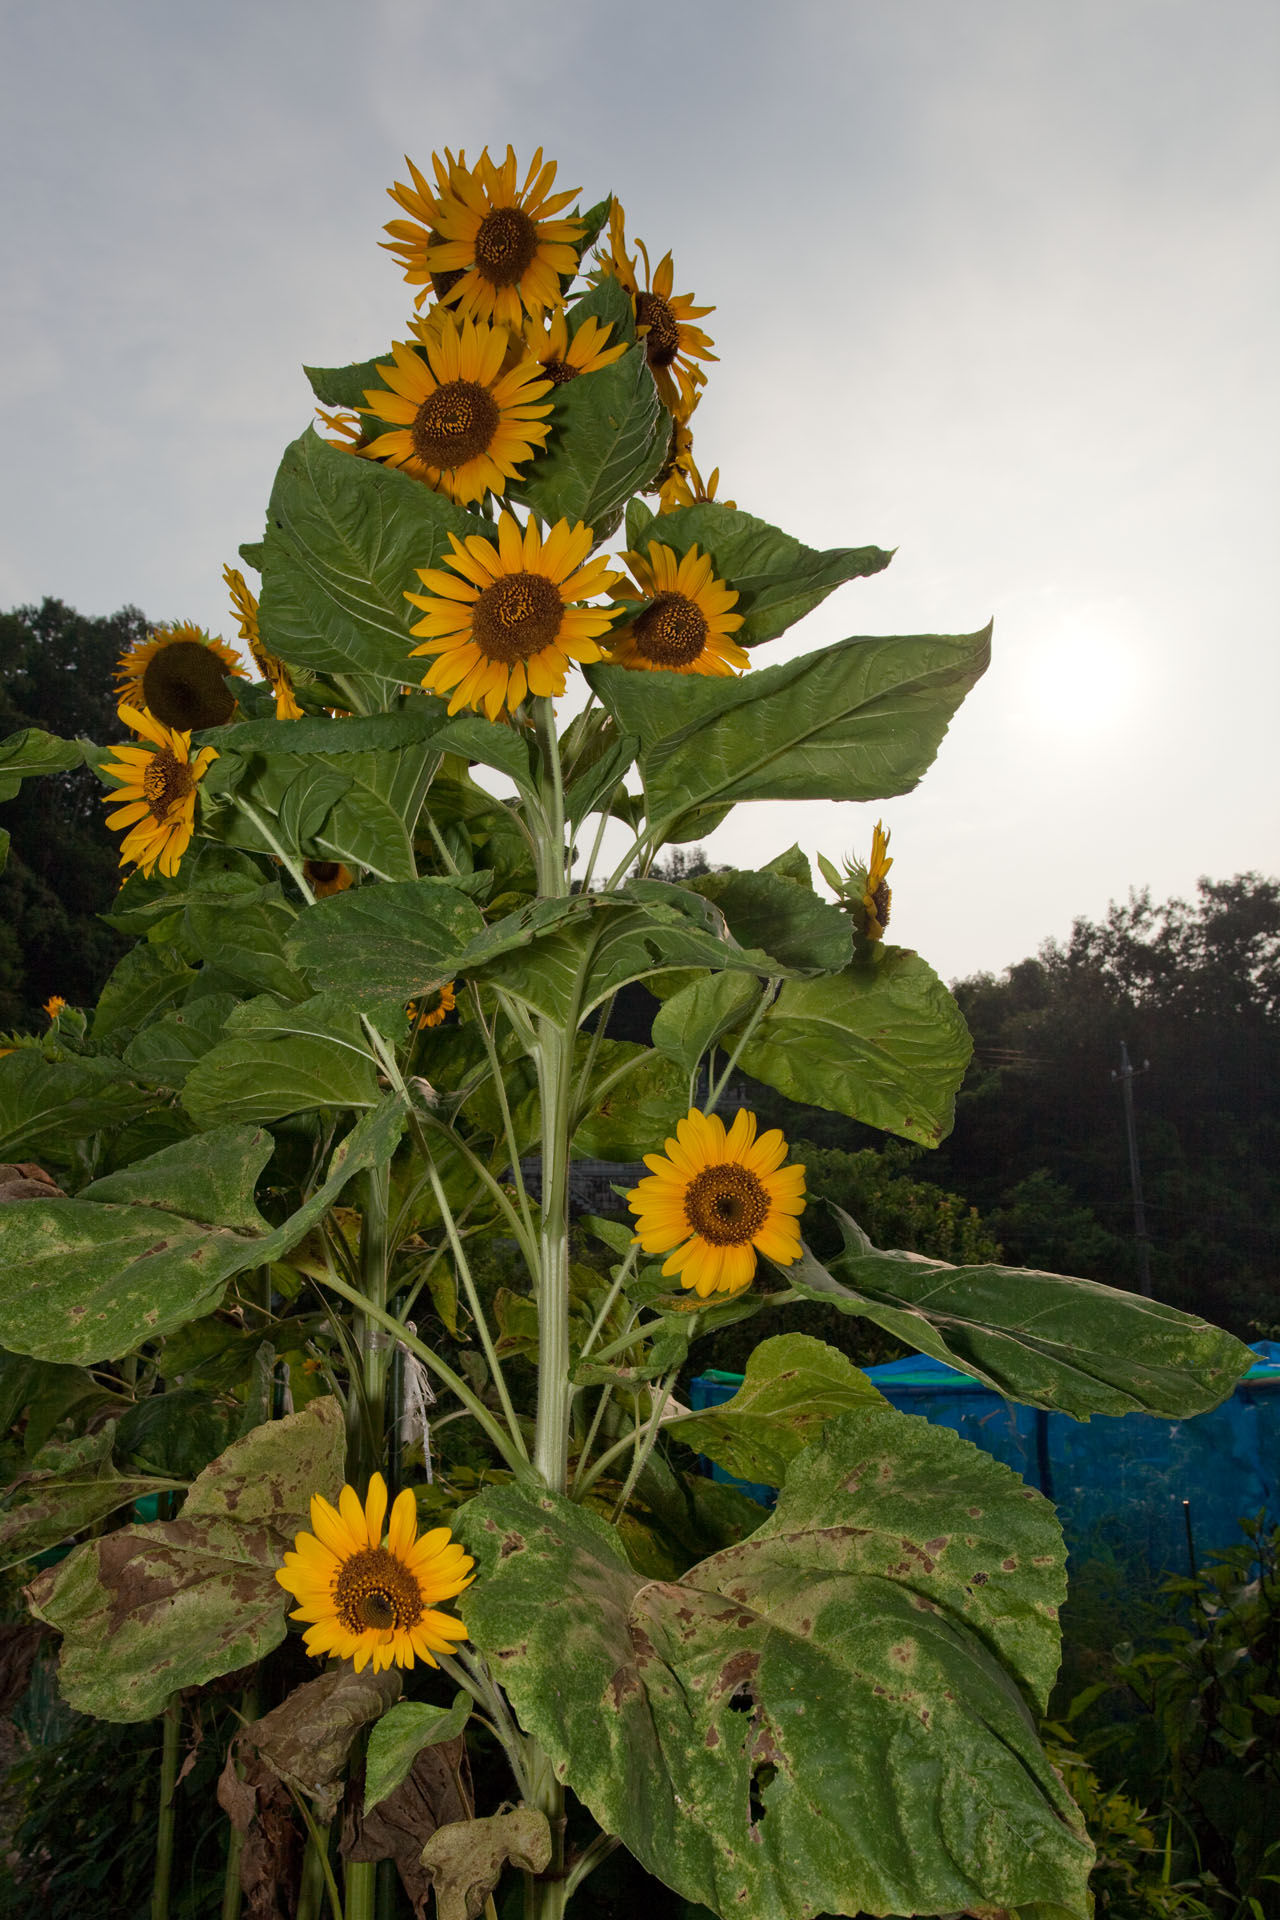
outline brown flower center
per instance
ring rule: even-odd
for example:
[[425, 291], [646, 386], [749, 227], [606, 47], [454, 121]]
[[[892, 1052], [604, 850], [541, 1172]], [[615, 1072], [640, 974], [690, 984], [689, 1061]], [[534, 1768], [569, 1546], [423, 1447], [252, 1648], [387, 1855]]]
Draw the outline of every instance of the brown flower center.
[[475, 239], [475, 259], [477, 271], [495, 287], [506, 287], [518, 282], [535, 258], [538, 246], [538, 233], [534, 221], [519, 207], [494, 208], [481, 222]]
[[770, 1208], [769, 1194], [756, 1175], [737, 1163], [724, 1163], [705, 1168], [690, 1183], [684, 1198], [685, 1215], [692, 1230], [715, 1246], [743, 1245], [750, 1242], [766, 1221]]
[[225, 682], [226, 667], [212, 649], [198, 641], [183, 640], [167, 643], [149, 660], [142, 677], [143, 700], [151, 715], [174, 729], [189, 731], [225, 723], [236, 709], [235, 697]]
[[882, 879], [873, 892], [872, 899], [875, 916], [882, 934], [889, 921], [892, 894], [887, 882]]
[[541, 363], [542, 374], [557, 386], [567, 383], [578, 377], [581, 370], [564, 361], [552, 359]]
[[632, 624], [632, 633], [637, 650], [648, 660], [661, 667], [675, 668], [691, 664], [702, 652], [708, 633], [708, 624], [701, 610], [694, 601], [682, 593], [667, 590], [658, 594]]
[[488, 659], [508, 666], [531, 657], [553, 642], [561, 629], [565, 606], [555, 585], [541, 574], [522, 572], [504, 576], [480, 593], [473, 608], [472, 629], [475, 641]]
[[669, 367], [676, 358], [680, 347], [680, 333], [679, 324], [669, 302], [661, 296], [651, 292], [640, 291], [635, 295], [636, 323], [648, 326], [645, 342], [648, 365], [660, 368]]
[[157, 824], [166, 824], [171, 814], [194, 789], [195, 779], [189, 764], [179, 758], [168, 746], [159, 749], [151, 757], [143, 774], [143, 795]]
[[422, 402], [409, 432], [415, 454], [427, 465], [439, 469], [454, 469], [488, 450], [500, 421], [500, 410], [490, 391], [476, 382], [459, 380], [440, 385]]
[[402, 1631], [416, 1624], [424, 1611], [420, 1587], [406, 1566], [384, 1547], [363, 1549], [344, 1562], [334, 1583], [333, 1600], [339, 1622], [349, 1633], [358, 1634], [369, 1629]]

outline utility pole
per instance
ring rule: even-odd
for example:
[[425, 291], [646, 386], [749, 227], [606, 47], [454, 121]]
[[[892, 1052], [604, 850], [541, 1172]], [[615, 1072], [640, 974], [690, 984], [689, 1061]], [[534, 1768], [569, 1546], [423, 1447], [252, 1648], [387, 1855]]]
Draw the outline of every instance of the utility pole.
[[1150, 1274], [1150, 1245], [1146, 1227], [1136, 1129], [1133, 1087], [1133, 1079], [1148, 1069], [1150, 1063], [1144, 1059], [1141, 1067], [1135, 1070], [1131, 1064], [1126, 1043], [1120, 1043], [1121, 1065], [1119, 1072], [1112, 1070], [1111, 1079], [1121, 1085], [1126, 1126], [1134, 1215], [1134, 1227], [1138, 1256], [1140, 1293], [1149, 1298], [1152, 1294]]

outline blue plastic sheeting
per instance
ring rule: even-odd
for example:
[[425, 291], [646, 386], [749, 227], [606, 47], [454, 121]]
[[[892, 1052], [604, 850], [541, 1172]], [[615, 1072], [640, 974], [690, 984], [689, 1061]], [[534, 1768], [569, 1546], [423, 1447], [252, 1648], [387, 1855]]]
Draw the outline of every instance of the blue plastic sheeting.
[[[1143, 1414], [1095, 1416], [1087, 1423], [1011, 1403], [969, 1376], [928, 1357], [916, 1356], [867, 1369], [867, 1375], [895, 1407], [951, 1428], [1012, 1468], [1054, 1500], [1073, 1559], [1107, 1556], [1143, 1562], [1152, 1572], [1189, 1570], [1184, 1500], [1189, 1508], [1197, 1556], [1240, 1543], [1240, 1520], [1263, 1511], [1272, 1525], [1280, 1521], [1280, 1342], [1258, 1342], [1253, 1349], [1259, 1359], [1222, 1407], [1187, 1420], [1170, 1420]], [[718, 1373], [693, 1380], [690, 1403], [696, 1408], [721, 1404], [737, 1390], [737, 1377]], [[754, 1497], [772, 1505], [774, 1490], [734, 1481]], [[710, 1468], [716, 1480], [731, 1479], [718, 1468]]]

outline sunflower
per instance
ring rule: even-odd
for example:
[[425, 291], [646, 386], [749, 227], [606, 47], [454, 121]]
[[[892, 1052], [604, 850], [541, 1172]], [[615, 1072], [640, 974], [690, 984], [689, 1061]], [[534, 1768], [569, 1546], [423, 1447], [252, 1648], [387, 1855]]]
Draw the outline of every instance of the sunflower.
[[662, 1269], [664, 1276], [679, 1274], [682, 1286], [704, 1298], [716, 1293], [737, 1293], [752, 1281], [759, 1251], [780, 1266], [788, 1266], [800, 1257], [801, 1243], [796, 1217], [804, 1210], [804, 1166], [782, 1166], [788, 1149], [781, 1131], [774, 1129], [756, 1137], [756, 1116], [740, 1110], [727, 1133], [721, 1118], [692, 1108], [665, 1143], [666, 1155], [645, 1155], [651, 1174], [626, 1196], [628, 1205], [636, 1217], [636, 1239], [647, 1254], [670, 1254]]
[[622, 576], [599, 557], [587, 562], [593, 539], [592, 529], [560, 519], [543, 538], [534, 519], [523, 530], [513, 514], [503, 511], [494, 540], [471, 534], [464, 543], [451, 533], [452, 554], [445, 558], [453, 573], [431, 568], [417, 569], [428, 595], [405, 594], [426, 616], [410, 629], [415, 636], [426, 636], [413, 654], [438, 656], [420, 684], [431, 692], [450, 692], [449, 715], [464, 707], [483, 709], [490, 719], [517, 708], [529, 693], [539, 697], [563, 693], [569, 661], [594, 662], [603, 657], [596, 638], [607, 631], [617, 609], [574, 604], [611, 588]]
[[355, 874], [344, 864], [339, 862], [310, 860], [303, 860], [303, 875], [317, 898], [326, 897], [348, 889], [354, 884]]
[[134, 710], [145, 711], [168, 728], [190, 731], [225, 723], [235, 711], [236, 699], [224, 676], [248, 677], [233, 648], [191, 623], [176, 623], [156, 628], [121, 657], [116, 670], [118, 703]]
[[608, 640], [609, 658], [613, 663], [649, 671], [664, 670], [687, 674], [726, 676], [751, 664], [747, 653], [729, 637], [743, 625], [743, 617], [730, 611], [739, 595], [715, 577], [710, 556], [700, 556], [696, 543], [682, 558], [664, 544], [650, 541], [647, 561], [631, 551], [623, 556], [633, 575], [634, 591], [648, 604]]
[[822, 855], [818, 854], [818, 863], [824, 877], [836, 892], [840, 903], [851, 915], [866, 939], [873, 943], [883, 940], [890, 917], [892, 893], [887, 883], [887, 876], [894, 859], [888, 855], [889, 834], [878, 821], [873, 831], [871, 855], [866, 865], [854, 859], [847, 859], [842, 870], [838, 869]]
[[319, 419], [334, 437], [324, 436], [327, 445], [339, 451], [350, 452], [360, 451], [365, 442], [365, 425], [356, 413], [343, 409], [329, 410], [319, 405], [316, 410]]
[[62, 1011], [68, 1004], [65, 998], [55, 994], [43, 1005], [42, 1010], [51, 1023], [55, 1023]]
[[611, 346], [607, 344], [613, 323], [602, 323], [589, 315], [569, 338], [566, 310], [558, 306], [546, 320], [540, 317], [529, 320], [524, 328], [524, 339], [529, 351], [542, 369], [544, 376], [558, 386], [612, 364], [628, 351], [626, 340]]
[[425, 1016], [421, 1022], [425, 1028], [434, 1028], [443, 1024], [450, 1013], [456, 1010], [455, 982], [451, 980], [440, 988], [436, 1005]]
[[432, 1602], [453, 1598], [471, 1583], [473, 1561], [453, 1539], [448, 1528], [436, 1528], [418, 1540], [415, 1494], [407, 1487], [396, 1497], [385, 1542], [382, 1529], [387, 1507], [387, 1487], [380, 1472], [371, 1477], [364, 1507], [350, 1484], [342, 1488], [337, 1509], [317, 1493], [310, 1502], [312, 1533], [300, 1532], [275, 1579], [300, 1602], [290, 1617], [309, 1623], [304, 1638], [309, 1654], [351, 1659], [358, 1673], [372, 1660], [375, 1673], [394, 1665], [412, 1669], [418, 1656], [435, 1667], [434, 1653], [450, 1653], [468, 1634], [460, 1621], [433, 1608]]
[[111, 748], [116, 758], [103, 764], [101, 774], [119, 787], [105, 802], [118, 808], [106, 817], [109, 828], [130, 828], [123, 842], [120, 864], [133, 863], [148, 877], [157, 865], [163, 877], [172, 878], [194, 833], [195, 788], [217, 755], [214, 749], [205, 746], [191, 757], [189, 732], [172, 730], [151, 716], [122, 704], [119, 709], [121, 720], [153, 745], [151, 749], [132, 743]]
[[615, 199], [610, 216], [610, 241], [607, 253], [598, 254], [595, 279], [615, 278], [633, 298], [637, 329], [644, 342], [647, 360], [665, 405], [678, 418], [685, 419], [697, 403], [698, 391], [706, 376], [696, 361], [719, 359], [711, 350], [714, 341], [691, 321], [714, 311], [714, 307], [693, 305], [692, 295], [673, 295], [674, 269], [670, 251], [652, 271], [644, 242], [635, 243], [644, 261], [645, 285], [640, 287], [634, 258], [626, 252], [624, 211]]
[[413, 165], [414, 191], [397, 184], [390, 196], [419, 220], [389, 222], [385, 230], [393, 237], [385, 245], [400, 258], [407, 282], [421, 286], [417, 305], [426, 298], [426, 283], [462, 315], [519, 329], [525, 314], [536, 315], [560, 303], [560, 276], [577, 273], [584, 224], [576, 218], [556, 218], [574, 197], [576, 190], [552, 195], [557, 163], [544, 161], [539, 147], [521, 188], [514, 150], [508, 145], [505, 162], [496, 165], [485, 148], [473, 169], [446, 152], [447, 166], [433, 155], [438, 191], [434, 192]]
[[288, 669], [280, 659], [262, 646], [258, 618], [258, 601], [246, 584], [243, 573], [225, 564], [222, 577], [230, 593], [234, 612], [239, 623], [240, 637], [246, 645], [262, 677], [271, 687], [275, 697], [277, 720], [302, 719], [303, 713], [295, 697]]
[[502, 371], [510, 340], [504, 329], [442, 315], [440, 326], [423, 330], [423, 354], [406, 342], [393, 345], [394, 364], [377, 366], [385, 388], [366, 391], [367, 414], [395, 425], [359, 449], [362, 455], [401, 467], [462, 504], [481, 499], [487, 490], [501, 496], [509, 479], [546, 443], [551, 402], [537, 404], [552, 388], [537, 363], [526, 356], [511, 371]]

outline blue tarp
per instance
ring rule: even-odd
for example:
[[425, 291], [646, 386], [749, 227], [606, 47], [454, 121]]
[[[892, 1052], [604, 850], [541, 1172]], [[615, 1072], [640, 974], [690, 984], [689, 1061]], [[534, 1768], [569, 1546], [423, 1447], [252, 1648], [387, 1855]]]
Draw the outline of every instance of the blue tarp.
[[[1239, 1519], [1264, 1511], [1271, 1525], [1280, 1522], [1280, 1342], [1257, 1342], [1258, 1360], [1223, 1406], [1190, 1419], [1170, 1420], [1137, 1413], [1078, 1422], [1061, 1413], [1044, 1413], [1009, 1402], [971, 1377], [923, 1355], [866, 1369], [868, 1376], [894, 1406], [950, 1428], [1002, 1461], [1055, 1501], [1073, 1561], [1102, 1557], [1142, 1562], [1153, 1573], [1189, 1570], [1184, 1500], [1188, 1504], [1197, 1555], [1240, 1543]], [[739, 1376], [709, 1373], [692, 1381], [690, 1400], [694, 1409], [722, 1403], [738, 1389]], [[772, 1489], [745, 1487], [752, 1496], [772, 1504]], [[731, 1478], [713, 1467], [715, 1479]]]

